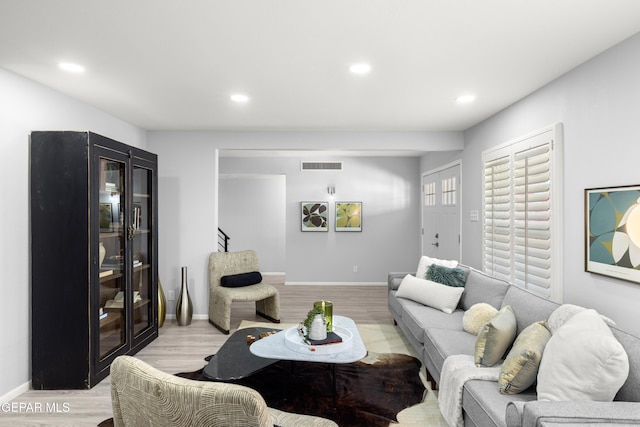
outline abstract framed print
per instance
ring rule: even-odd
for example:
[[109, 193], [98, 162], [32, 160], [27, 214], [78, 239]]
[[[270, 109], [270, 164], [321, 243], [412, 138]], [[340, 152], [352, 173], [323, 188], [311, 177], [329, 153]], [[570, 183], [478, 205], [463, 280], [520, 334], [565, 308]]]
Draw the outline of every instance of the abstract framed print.
[[336, 202], [336, 208], [335, 231], [340, 232], [358, 232], [362, 231], [362, 202]]
[[585, 271], [599, 274], [633, 282], [640, 283], [640, 185], [633, 186], [585, 189]]
[[316, 232], [328, 232], [328, 202], [301, 202], [301, 230], [303, 231]]

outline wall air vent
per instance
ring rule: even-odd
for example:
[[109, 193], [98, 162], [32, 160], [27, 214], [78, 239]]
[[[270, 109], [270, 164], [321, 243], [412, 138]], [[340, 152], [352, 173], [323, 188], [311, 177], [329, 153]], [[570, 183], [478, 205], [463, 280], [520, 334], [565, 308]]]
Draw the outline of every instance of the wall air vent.
[[301, 171], [324, 171], [328, 170], [333, 171], [338, 171], [342, 170], [342, 162], [317, 162], [301, 161]]

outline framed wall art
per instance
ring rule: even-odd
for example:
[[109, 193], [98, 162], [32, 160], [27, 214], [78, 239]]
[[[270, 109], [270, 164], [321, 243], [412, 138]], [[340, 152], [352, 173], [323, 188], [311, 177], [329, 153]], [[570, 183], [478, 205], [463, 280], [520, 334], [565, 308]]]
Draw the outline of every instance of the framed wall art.
[[328, 232], [328, 202], [301, 202], [301, 231], [320, 232]]
[[356, 232], [362, 231], [362, 202], [336, 202], [336, 208], [335, 231]]
[[634, 282], [640, 283], [640, 185], [633, 186], [585, 189], [585, 271], [604, 275]]

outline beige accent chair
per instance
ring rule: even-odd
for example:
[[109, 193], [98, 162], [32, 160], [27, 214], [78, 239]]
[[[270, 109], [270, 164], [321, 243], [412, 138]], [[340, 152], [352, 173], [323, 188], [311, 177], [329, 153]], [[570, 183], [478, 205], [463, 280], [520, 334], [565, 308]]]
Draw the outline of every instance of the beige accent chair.
[[250, 250], [235, 252], [212, 252], [209, 259], [209, 284], [210, 288], [209, 311], [209, 322], [224, 333], [229, 335], [230, 327], [231, 307], [232, 301], [255, 301], [257, 314], [275, 323], [280, 323], [280, 312], [279, 293], [273, 286], [263, 283], [237, 288], [221, 287], [221, 278], [224, 276], [259, 271], [258, 259], [255, 251]]
[[191, 380], [171, 375], [156, 369], [135, 357], [127, 356], [118, 356], [111, 365], [111, 393], [115, 427], [161, 426], [210, 427], [271, 427], [275, 425], [283, 427], [339, 427], [332, 421], [318, 417], [289, 413], [267, 407], [266, 403], [259, 393], [249, 388], [234, 384]]

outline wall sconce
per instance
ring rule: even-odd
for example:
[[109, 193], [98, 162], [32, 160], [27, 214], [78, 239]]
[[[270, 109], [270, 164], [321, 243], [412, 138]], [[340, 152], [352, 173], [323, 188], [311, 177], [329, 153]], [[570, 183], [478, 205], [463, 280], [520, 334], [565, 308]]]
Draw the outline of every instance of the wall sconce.
[[328, 186], [327, 188], [327, 192], [329, 195], [330, 200], [334, 200], [335, 188], [334, 186]]

